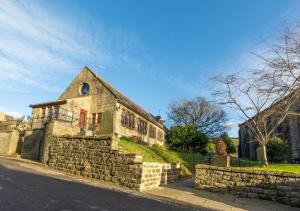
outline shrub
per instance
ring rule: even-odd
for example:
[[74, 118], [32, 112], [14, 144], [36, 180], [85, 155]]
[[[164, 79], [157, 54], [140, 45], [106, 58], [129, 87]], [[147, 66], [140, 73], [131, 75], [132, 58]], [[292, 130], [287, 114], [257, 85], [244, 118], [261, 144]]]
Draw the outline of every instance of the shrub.
[[215, 153], [216, 151], [216, 144], [214, 143], [209, 142], [207, 145], [207, 151], [210, 153]]
[[142, 137], [134, 136], [130, 136], [129, 139], [135, 143], [137, 143], [142, 144], [143, 142], [141, 138]]
[[163, 150], [167, 150], [167, 147], [164, 145], [153, 144], [152, 147], [155, 148], [162, 149]]
[[287, 142], [284, 140], [278, 137], [274, 136], [268, 141], [267, 148], [267, 155], [269, 160], [271, 161], [278, 162], [282, 162], [287, 160], [287, 156], [289, 147]]
[[141, 137], [137, 136], [133, 136], [127, 137], [128, 136], [123, 136], [119, 138], [124, 140], [133, 142], [137, 144], [147, 145], [147, 143], [143, 142]]
[[184, 151], [196, 151], [205, 154], [206, 152], [206, 146], [208, 142], [208, 138], [207, 135], [197, 130], [197, 128], [191, 125], [185, 126], [181, 126], [177, 125], [177, 126], [170, 127], [172, 128], [167, 132], [166, 137], [166, 139], [170, 147], [171, 148], [180, 149]]
[[233, 140], [229, 137], [229, 136], [226, 132], [224, 133], [220, 136], [224, 142], [226, 146], [227, 150], [227, 152], [228, 154], [235, 153], [237, 152], [236, 147]]

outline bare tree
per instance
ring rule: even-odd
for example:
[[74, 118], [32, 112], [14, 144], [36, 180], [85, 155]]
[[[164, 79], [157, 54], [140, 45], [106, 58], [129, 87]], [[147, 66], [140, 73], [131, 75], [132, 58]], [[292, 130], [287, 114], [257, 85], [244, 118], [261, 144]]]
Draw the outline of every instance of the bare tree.
[[191, 125], [195, 126], [198, 130], [207, 134], [211, 136], [222, 133], [224, 130], [224, 124], [226, 120], [225, 116], [225, 112], [221, 109], [215, 106], [204, 98], [202, 97], [197, 97], [197, 98], [186, 100], [188, 99], [183, 99], [178, 101], [172, 102], [169, 106], [169, 111], [168, 116], [171, 121], [178, 125]]
[[244, 78], [241, 74], [231, 75], [224, 77], [214, 77], [213, 79], [224, 86], [214, 93], [219, 103], [228, 105], [237, 110], [247, 120], [242, 126], [247, 129], [255, 140], [258, 141], [263, 150], [262, 163], [266, 167], [268, 164], [266, 146], [270, 138], [274, 133], [280, 124], [290, 115], [298, 115], [297, 103], [299, 103], [300, 93], [299, 94], [300, 82], [300, 33], [299, 27], [295, 27], [288, 30], [281, 38], [278, 44], [274, 44], [268, 48], [268, 53], [264, 55], [255, 55], [262, 61], [262, 65], [254, 70], [249, 70]]

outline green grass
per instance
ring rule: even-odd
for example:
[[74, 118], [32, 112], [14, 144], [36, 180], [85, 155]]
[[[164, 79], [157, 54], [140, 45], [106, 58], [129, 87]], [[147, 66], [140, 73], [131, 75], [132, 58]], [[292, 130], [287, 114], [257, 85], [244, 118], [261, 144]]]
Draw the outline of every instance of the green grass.
[[246, 167], [246, 169], [256, 170], [260, 171], [264, 171], [281, 172], [285, 172], [289, 173], [300, 174], [300, 164], [269, 164], [269, 166], [267, 167]]
[[121, 146], [122, 151], [126, 151], [126, 152], [138, 154], [143, 155], [143, 161], [146, 162], [157, 162], [162, 163], [166, 161], [161, 157], [154, 152], [148, 147], [144, 145], [138, 144], [135, 143], [124, 139], [120, 139], [119, 144], [120, 148]]
[[[204, 163], [205, 157], [198, 153], [179, 152], [161, 148], [156, 146], [149, 147], [141, 144], [137, 144], [131, 141], [123, 139], [120, 139], [119, 144], [122, 150], [127, 152], [132, 153], [143, 155], [143, 161], [146, 162], [174, 163], [181, 162], [181, 175], [185, 176], [190, 175], [194, 172], [194, 168], [195, 164]], [[262, 171], [286, 172], [291, 173], [300, 174], [300, 164], [276, 164], [272, 163], [267, 167], [260, 167], [259, 161], [240, 160], [240, 164], [237, 158], [231, 158], [230, 161], [232, 167], [237, 168], [248, 169]]]
[[284, 164], [270, 163], [268, 167], [261, 167], [259, 161], [254, 161], [242, 160], [241, 158], [240, 163], [237, 158], [232, 158], [231, 157], [230, 162], [231, 167], [238, 168], [253, 170], [262, 171], [282, 172], [300, 174], [300, 164]]
[[202, 163], [204, 162], [204, 158], [200, 153], [196, 153], [180, 152], [170, 150], [161, 148], [162, 147], [154, 146], [150, 147], [145, 145], [137, 144], [128, 140], [122, 139], [120, 139], [119, 144], [122, 150], [130, 153], [134, 153], [143, 155], [143, 161], [146, 162], [160, 162], [175, 163], [180, 162], [181, 164], [181, 175], [185, 176], [190, 175], [194, 172], [194, 168], [195, 164]]

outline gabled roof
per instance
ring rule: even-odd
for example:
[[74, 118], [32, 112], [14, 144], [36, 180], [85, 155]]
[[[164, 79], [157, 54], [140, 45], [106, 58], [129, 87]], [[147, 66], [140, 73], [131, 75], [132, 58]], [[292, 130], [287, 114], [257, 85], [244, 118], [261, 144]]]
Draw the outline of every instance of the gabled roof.
[[133, 111], [162, 129], [164, 129], [162, 125], [155, 119], [155, 117], [140, 106], [127, 97], [111, 85], [107, 82], [98, 76], [89, 68], [85, 66], [84, 68], [88, 70], [92, 75], [96, 77], [99, 82], [110, 91], [112, 95], [116, 98], [119, 103]]

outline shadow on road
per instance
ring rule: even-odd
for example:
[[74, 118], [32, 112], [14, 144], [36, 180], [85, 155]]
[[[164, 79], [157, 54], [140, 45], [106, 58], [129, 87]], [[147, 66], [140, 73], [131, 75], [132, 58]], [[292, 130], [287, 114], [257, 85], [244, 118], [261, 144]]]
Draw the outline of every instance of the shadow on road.
[[12, 161], [8, 161], [4, 159], [0, 159], [0, 210], [76, 210], [159, 210], [191, 210], [193, 208], [146, 198], [133, 194], [100, 188], [78, 182], [55, 178], [45, 175], [41, 175], [33, 170], [28, 169], [12, 164]]

